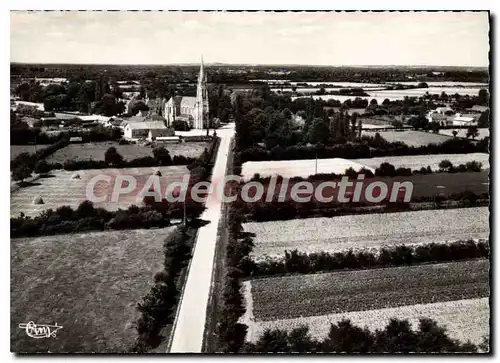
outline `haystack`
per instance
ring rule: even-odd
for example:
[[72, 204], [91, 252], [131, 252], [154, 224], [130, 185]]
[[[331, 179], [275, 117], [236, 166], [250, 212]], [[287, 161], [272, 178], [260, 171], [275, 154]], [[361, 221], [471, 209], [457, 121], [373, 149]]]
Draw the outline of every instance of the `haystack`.
[[33, 200], [33, 204], [35, 205], [39, 205], [44, 204], [44, 202], [42, 198], [40, 197], [42, 196], [36, 196]]
[[72, 179], [80, 179], [80, 175], [78, 173], [74, 173], [72, 176]]

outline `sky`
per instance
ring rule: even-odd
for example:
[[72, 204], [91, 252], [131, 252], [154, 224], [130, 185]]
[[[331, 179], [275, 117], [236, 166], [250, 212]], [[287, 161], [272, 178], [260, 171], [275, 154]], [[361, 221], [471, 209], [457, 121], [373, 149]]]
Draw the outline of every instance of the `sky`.
[[11, 12], [11, 62], [37, 63], [154, 64], [197, 63], [202, 55], [206, 63], [260, 64], [349, 65], [411, 65], [488, 66], [489, 38], [488, 13], [458, 12], [368, 12], [279, 13], [247, 12], [232, 13], [218, 12], [70, 12]]

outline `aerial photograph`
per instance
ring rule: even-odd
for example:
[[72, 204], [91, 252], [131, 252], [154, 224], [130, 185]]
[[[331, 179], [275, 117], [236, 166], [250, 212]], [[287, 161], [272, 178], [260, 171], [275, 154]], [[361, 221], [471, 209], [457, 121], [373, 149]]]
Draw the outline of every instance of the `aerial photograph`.
[[377, 354], [492, 354], [490, 227], [490, 88], [490, 11], [385, 12], [63, 11], [10, 11], [10, 351], [17, 355], [39, 353], [176, 354]]

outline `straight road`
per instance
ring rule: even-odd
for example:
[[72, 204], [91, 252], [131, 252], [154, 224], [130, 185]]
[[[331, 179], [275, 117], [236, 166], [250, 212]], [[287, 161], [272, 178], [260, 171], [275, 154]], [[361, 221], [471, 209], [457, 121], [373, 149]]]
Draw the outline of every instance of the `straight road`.
[[[170, 353], [201, 353], [210, 291], [212, 274], [214, 266], [214, 260], [218, 226], [221, 215], [221, 200], [216, 195], [216, 188], [213, 188], [206, 201], [206, 209], [200, 218], [210, 222], [199, 229], [193, 256], [190, 263], [188, 275], [175, 320], [170, 349]], [[227, 161], [231, 139], [234, 135], [234, 123], [217, 130], [217, 133], [221, 140], [216, 160], [212, 174], [212, 183], [216, 183], [225, 177]]]

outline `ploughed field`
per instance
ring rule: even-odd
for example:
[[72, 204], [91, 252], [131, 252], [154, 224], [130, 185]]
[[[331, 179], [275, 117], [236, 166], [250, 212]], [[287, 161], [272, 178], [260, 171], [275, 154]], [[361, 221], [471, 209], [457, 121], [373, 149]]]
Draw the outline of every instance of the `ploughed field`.
[[245, 223], [243, 227], [246, 232], [254, 233], [254, 246], [250, 257], [257, 261], [270, 258], [275, 259], [283, 258], [285, 250], [291, 251], [296, 249], [302, 252], [337, 252], [349, 250], [377, 250], [384, 246], [428, 244], [434, 242], [454, 242], [458, 240], [477, 239], [489, 239], [489, 212], [488, 207], [427, 210], [393, 213], [349, 215], [329, 218], [309, 218], [280, 221], [258, 222]]
[[[134, 204], [139, 206], [143, 200], [138, 197], [149, 177], [153, 175], [156, 171], [160, 171], [161, 176], [159, 177], [162, 195], [165, 191], [166, 186], [170, 183], [182, 180], [185, 175], [190, 175], [186, 166], [168, 166], [163, 167], [126, 168], [122, 169], [93, 169], [77, 171], [53, 170], [51, 173], [52, 177], [41, 178], [36, 180], [30, 186], [19, 188], [11, 193], [11, 216], [16, 217], [22, 212], [28, 216], [35, 216], [48, 209], [53, 209], [65, 205], [75, 208], [82, 202], [91, 198], [91, 194], [87, 192], [87, 188], [100, 198], [107, 197], [104, 201], [99, 202], [93, 201], [95, 207], [100, 207], [110, 210], [125, 209]], [[132, 192], [119, 196], [116, 202], [112, 201], [112, 196], [117, 176], [133, 176], [136, 181], [136, 186]], [[97, 182], [93, 187], [89, 187], [91, 179], [96, 176], [110, 177], [110, 183], [103, 180]], [[34, 204], [33, 200], [39, 196], [45, 204]], [[78, 179], [73, 178], [77, 173], [81, 177]], [[122, 182], [122, 187], [126, 186], [128, 182]]]
[[[122, 155], [125, 160], [130, 160], [141, 157], [153, 156], [153, 146], [143, 146], [139, 144], [135, 144], [121, 145], [117, 142], [90, 142], [92, 143], [70, 144], [63, 148], [58, 150], [46, 158], [46, 161], [50, 163], [63, 163], [70, 160], [79, 161], [92, 159], [97, 161], [104, 160], [106, 151], [110, 147], [115, 147], [118, 153]], [[204, 142], [186, 142], [182, 143], [172, 143], [160, 144], [168, 150], [171, 156], [180, 155], [187, 157], [197, 157], [201, 155], [206, 147], [208, 147], [208, 143]]]
[[241, 321], [249, 326], [248, 340], [255, 341], [266, 328], [292, 329], [302, 325], [308, 325], [313, 336], [323, 338], [327, 335], [331, 323], [335, 323], [347, 317], [356, 325], [365, 326], [372, 330], [384, 328], [390, 318], [409, 319], [412, 324], [417, 324], [420, 317], [433, 319], [447, 328], [449, 335], [454, 338], [480, 343], [483, 337], [488, 335], [489, 327], [489, 260], [473, 260], [459, 262], [351, 271], [346, 271], [309, 275], [296, 275], [245, 281], [244, 286], [245, 303], [247, 310]]
[[[11, 239], [11, 352], [89, 352], [128, 352], [138, 335], [134, 325], [139, 316], [136, 305], [149, 291], [154, 283], [154, 275], [163, 269], [163, 242], [175, 227], [162, 229], [102, 232], [57, 236]], [[18, 325], [31, 321], [40, 324], [57, 324], [62, 327], [57, 333], [57, 338], [37, 339], [30, 338]]]
[[397, 168], [402, 167], [409, 168], [416, 170], [429, 166], [434, 171], [439, 170], [439, 163], [445, 159], [451, 161], [453, 165], [457, 166], [472, 161], [477, 161], [482, 163], [483, 169], [489, 169], [489, 155], [484, 153], [469, 153], [467, 154], [449, 154], [427, 155], [392, 156], [368, 158], [356, 159], [344, 159], [340, 158], [320, 159], [289, 160], [271, 161], [250, 161], [243, 163], [242, 170], [242, 175], [245, 180], [252, 178], [257, 173], [262, 177], [266, 177], [274, 175], [279, 175], [290, 178], [295, 176], [306, 177], [317, 174], [329, 173], [344, 174], [345, 170], [351, 167], [357, 171], [363, 167], [374, 171], [382, 162], [387, 162], [393, 165]]

